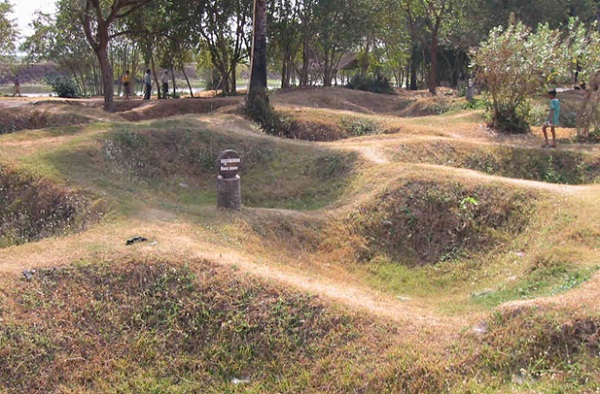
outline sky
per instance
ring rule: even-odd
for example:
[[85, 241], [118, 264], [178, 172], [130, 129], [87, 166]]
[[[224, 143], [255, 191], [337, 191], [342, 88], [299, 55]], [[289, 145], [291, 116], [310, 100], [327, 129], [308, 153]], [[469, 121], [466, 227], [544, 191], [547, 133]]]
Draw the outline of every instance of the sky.
[[31, 35], [33, 31], [28, 25], [33, 18], [33, 15], [36, 10], [40, 10], [44, 12], [51, 13], [55, 12], [55, 0], [8, 0], [13, 6], [13, 10], [12, 19], [16, 20], [21, 36], [22, 37]]

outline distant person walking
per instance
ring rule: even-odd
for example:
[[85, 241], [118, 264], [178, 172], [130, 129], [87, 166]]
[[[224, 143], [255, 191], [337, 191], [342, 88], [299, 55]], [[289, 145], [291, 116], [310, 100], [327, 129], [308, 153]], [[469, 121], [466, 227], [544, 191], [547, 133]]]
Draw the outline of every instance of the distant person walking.
[[128, 69], [122, 77], [122, 83], [124, 90], [124, 98], [125, 100], [129, 100], [130, 96], [130, 85], [131, 87], [130, 80], [130, 72]]
[[152, 84], [151, 71], [152, 70], [148, 69], [145, 74], [143, 78], [144, 88], [144, 95], [143, 99], [146, 100], [150, 100], [151, 96], [152, 88]]
[[[556, 148], [556, 138], [555, 127], [559, 125], [560, 105], [560, 101], [556, 97], [556, 91], [554, 89], [548, 92], [549, 98], [550, 99], [548, 116], [546, 121], [542, 127], [542, 131], [544, 135], [545, 141], [543, 148]], [[552, 142], [550, 145], [548, 138], [547, 128], [550, 128], [552, 136]]]
[[164, 70], [164, 71], [161, 82], [162, 82], [162, 96], [164, 99], [168, 98], [169, 90], [169, 74], [168, 70]]
[[20, 75], [16, 74], [14, 80], [14, 90], [13, 97], [17, 96], [18, 94], [18, 97], [21, 97], [20, 84], [19, 76]]

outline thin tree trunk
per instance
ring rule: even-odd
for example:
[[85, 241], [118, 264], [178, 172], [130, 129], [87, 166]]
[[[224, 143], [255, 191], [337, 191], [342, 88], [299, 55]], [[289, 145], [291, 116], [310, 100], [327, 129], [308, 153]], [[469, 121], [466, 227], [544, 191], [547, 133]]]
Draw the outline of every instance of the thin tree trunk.
[[188, 77], [185, 71], [185, 66], [182, 66], [182, 69], [181, 69], [187, 84], [189, 89], [190, 95], [193, 99], [194, 96], [192, 87]]
[[429, 51], [430, 53], [430, 66], [429, 79], [428, 83], [429, 91], [432, 95], [436, 95], [437, 79], [437, 55], [438, 45], [437, 38], [433, 36]]

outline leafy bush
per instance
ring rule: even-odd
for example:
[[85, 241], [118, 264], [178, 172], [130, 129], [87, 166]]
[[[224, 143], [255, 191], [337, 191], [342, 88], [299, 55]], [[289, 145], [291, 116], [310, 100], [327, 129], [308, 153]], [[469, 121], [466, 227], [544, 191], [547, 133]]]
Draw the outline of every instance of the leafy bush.
[[388, 79], [380, 74], [378, 74], [374, 77], [371, 77], [359, 75], [355, 75], [351, 80], [346, 86], [346, 88], [357, 90], [367, 91], [375, 93], [394, 94], [394, 89]]
[[510, 105], [500, 105], [492, 121], [496, 128], [502, 131], [513, 133], [524, 133], [529, 132], [530, 128], [528, 117], [529, 112], [528, 109], [528, 105], [523, 104], [519, 107], [515, 107]]
[[50, 85], [52, 89], [59, 97], [66, 98], [72, 98], [79, 97], [79, 90], [77, 85], [73, 79], [63, 76], [51, 76], [46, 78], [46, 83]]
[[489, 91], [491, 101], [489, 126], [501, 131], [516, 132], [525, 132], [529, 130], [528, 120], [529, 101], [532, 96], [544, 88], [546, 84], [560, 82], [565, 75], [570, 75], [572, 62], [570, 57], [564, 55], [561, 33], [557, 30], [552, 30], [546, 25], [540, 25], [535, 32], [520, 22], [512, 22], [507, 28], [497, 27], [490, 32], [488, 37], [472, 55], [476, 69], [476, 77]]
[[277, 112], [269, 103], [268, 98], [264, 99], [259, 97], [249, 97], [244, 108], [244, 112], [253, 120], [258, 123], [263, 131], [268, 134], [287, 137], [291, 137], [294, 135], [295, 123], [293, 120]]
[[380, 127], [377, 123], [372, 120], [363, 118], [349, 117], [345, 117], [341, 119], [341, 125], [344, 130], [348, 132], [349, 135], [354, 136], [360, 136], [376, 134], [382, 133]]

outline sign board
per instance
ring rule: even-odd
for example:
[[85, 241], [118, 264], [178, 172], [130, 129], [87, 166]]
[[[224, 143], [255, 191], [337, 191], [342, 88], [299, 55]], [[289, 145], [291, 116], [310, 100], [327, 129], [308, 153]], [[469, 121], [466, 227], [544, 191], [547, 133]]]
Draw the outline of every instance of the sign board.
[[217, 159], [217, 165], [219, 169], [219, 174], [224, 178], [234, 178], [238, 173], [241, 168], [241, 159], [238, 153], [233, 150], [227, 149], [220, 153]]

